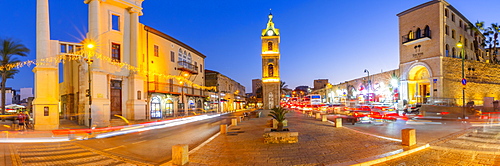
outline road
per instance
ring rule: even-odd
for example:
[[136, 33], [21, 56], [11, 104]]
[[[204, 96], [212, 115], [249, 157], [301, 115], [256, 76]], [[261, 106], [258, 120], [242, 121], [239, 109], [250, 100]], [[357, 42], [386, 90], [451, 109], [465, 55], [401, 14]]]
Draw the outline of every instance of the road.
[[62, 165], [70, 163], [87, 163], [107, 165], [127, 165], [131, 163], [139, 165], [156, 165], [165, 163], [171, 160], [171, 150], [173, 145], [180, 144], [188, 144], [190, 149], [194, 148], [218, 132], [221, 124], [229, 124], [234, 115], [238, 115], [243, 113], [239, 112], [237, 113], [227, 114], [217, 117], [189, 123], [181, 125], [117, 136], [106, 138], [57, 143], [14, 144], [8, 146], [16, 151], [17, 161], [23, 165], [46, 163], [50, 165]]

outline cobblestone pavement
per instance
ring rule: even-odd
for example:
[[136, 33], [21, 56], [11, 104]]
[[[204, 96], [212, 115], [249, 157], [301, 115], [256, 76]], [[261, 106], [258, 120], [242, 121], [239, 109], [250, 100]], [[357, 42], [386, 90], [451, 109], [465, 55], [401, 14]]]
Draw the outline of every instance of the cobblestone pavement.
[[470, 132], [453, 139], [446, 140], [430, 147], [430, 148], [417, 152], [411, 155], [391, 160], [381, 164], [377, 164], [380, 166], [391, 165], [493, 165], [500, 165], [500, 127], [488, 127], [487, 126], [471, 130]]
[[75, 143], [67, 142], [63, 143], [44, 143], [22, 144], [11, 144], [7, 145], [10, 150], [12, 163], [6, 163], [6, 165], [32, 166], [39, 165], [48, 165], [52, 166], [63, 165], [117, 165], [121, 166], [134, 165], [147, 165], [145, 164], [114, 156], [85, 147]]
[[331, 123], [318, 120], [311, 117], [306, 117], [302, 114], [294, 112], [290, 112], [287, 116], [289, 129], [299, 132], [299, 142], [294, 144], [264, 144], [263, 135], [265, 129], [271, 126], [265, 122], [271, 119], [267, 115], [269, 111], [264, 110], [261, 118], [254, 118], [244, 121], [237, 126], [229, 128], [229, 134], [225, 135], [220, 135], [195, 152], [190, 152], [189, 161], [189, 165], [297, 165], [348, 165], [363, 162], [364, 158], [372, 157], [394, 151], [402, 148], [401, 142], [388, 140], [367, 135], [344, 128], [335, 128]]

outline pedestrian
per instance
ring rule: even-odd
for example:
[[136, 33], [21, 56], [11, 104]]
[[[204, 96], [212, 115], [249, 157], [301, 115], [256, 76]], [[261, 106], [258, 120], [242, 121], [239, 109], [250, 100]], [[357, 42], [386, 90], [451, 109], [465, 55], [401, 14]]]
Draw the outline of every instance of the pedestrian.
[[25, 131], [26, 127], [26, 114], [22, 113], [24, 112], [19, 112], [17, 118], [19, 121], [19, 129], [23, 128]]

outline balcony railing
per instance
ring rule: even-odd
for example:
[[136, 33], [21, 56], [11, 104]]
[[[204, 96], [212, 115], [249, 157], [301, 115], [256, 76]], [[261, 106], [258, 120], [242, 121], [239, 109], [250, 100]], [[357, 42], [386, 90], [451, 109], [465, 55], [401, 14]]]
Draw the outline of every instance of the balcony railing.
[[178, 61], [177, 69], [180, 70], [188, 72], [191, 74], [198, 74], [198, 66], [197, 66], [185, 61]]
[[[407, 44], [416, 43], [422, 41], [428, 40], [431, 39], [431, 30], [427, 30], [429, 31], [423, 33], [423, 34], [418, 35], [417, 33], [413, 32], [411, 33], [413, 34], [407, 34], [403, 36], [402, 37], [402, 44], [407, 45]], [[410, 36], [413, 36], [411, 39]]]
[[[161, 93], [178, 94], [183, 94], [189, 96], [203, 96], [205, 95], [203, 90], [194, 88], [189, 86], [183, 86], [183, 87], [179, 85], [166, 83], [160, 82], [148, 82], [149, 86], [149, 87], [148, 91], [151, 92]], [[182, 89], [184, 89], [184, 92], [182, 92]]]

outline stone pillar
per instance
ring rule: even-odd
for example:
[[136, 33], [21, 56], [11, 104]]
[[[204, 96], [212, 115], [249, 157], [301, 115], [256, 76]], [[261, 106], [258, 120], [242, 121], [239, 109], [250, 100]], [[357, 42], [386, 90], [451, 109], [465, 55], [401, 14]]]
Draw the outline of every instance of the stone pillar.
[[[33, 68], [35, 85], [35, 97], [33, 103], [33, 109], [35, 125], [35, 130], [53, 130], [59, 128], [59, 109], [58, 104], [59, 100], [59, 89], [58, 70], [57, 63], [53, 64], [49, 63], [38, 63], [34, 70]], [[56, 58], [56, 54], [51, 52], [51, 50], [56, 51], [58, 46], [56, 41], [51, 48], [49, 17], [49, 11], [48, 0], [37, 0], [36, 48], [36, 56], [37, 62], [44, 62], [55, 60], [50, 58]]]
[[220, 130], [221, 134], [227, 134], [227, 125], [220, 125]]
[[172, 164], [175, 165], [184, 165], [189, 162], [188, 147], [188, 145], [186, 144], [177, 144], [172, 147]]
[[416, 144], [416, 130], [411, 128], [405, 128], [407, 129], [403, 129], [401, 133], [402, 135], [402, 145], [407, 146], [411, 146]]
[[325, 122], [327, 121], [327, 115], [322, 115], [322, 121]]
[[335, 127], [339, 128], [342, 127], [342, 118], [336, 118], [335, 121]]
[[231, 126], [237, 126], [238, 120], [236, 119], [231, 119]]

